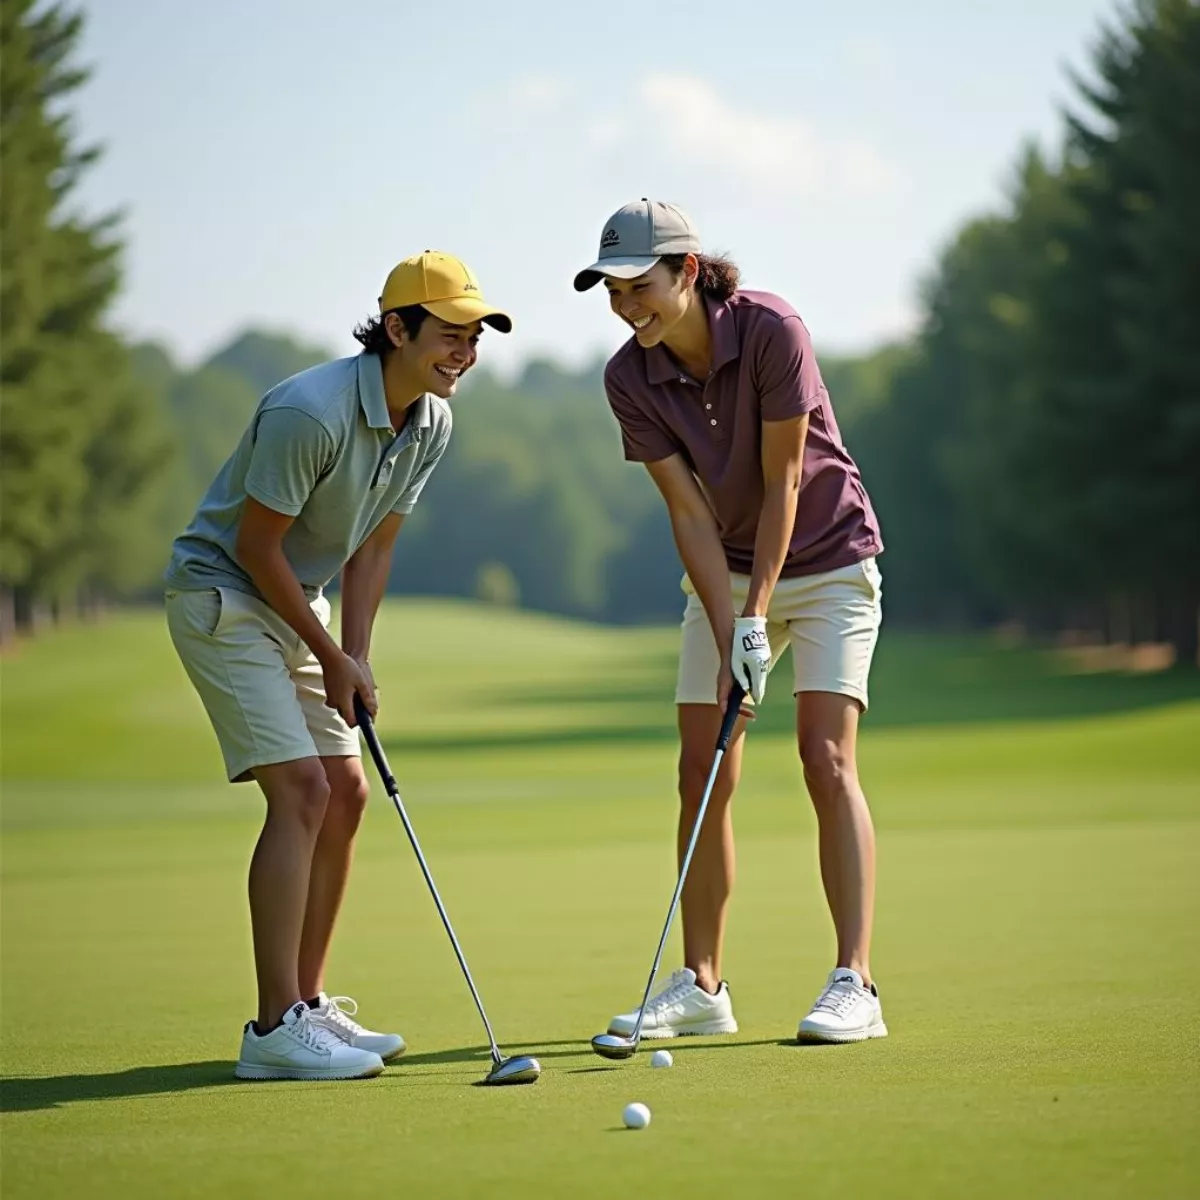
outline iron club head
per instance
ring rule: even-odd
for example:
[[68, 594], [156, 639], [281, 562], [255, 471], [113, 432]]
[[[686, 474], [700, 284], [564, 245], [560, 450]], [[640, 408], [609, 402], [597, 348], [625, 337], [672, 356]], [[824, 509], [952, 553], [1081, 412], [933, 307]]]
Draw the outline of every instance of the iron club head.
[[631, 1039], [607, 1033], [594, 1036], [591, 1041], [591, 1046], [594, 1052], [602, 1057], [612, 1060], [624, 1060], [630, 1058], [635, 1053], [638, 1043]]
[[483, 1082], [490, 1085], [535, 1083], [541, 1072], [540, 1065], [536, 1059], [528, 1056], [514, 1056], [496, 1061]]

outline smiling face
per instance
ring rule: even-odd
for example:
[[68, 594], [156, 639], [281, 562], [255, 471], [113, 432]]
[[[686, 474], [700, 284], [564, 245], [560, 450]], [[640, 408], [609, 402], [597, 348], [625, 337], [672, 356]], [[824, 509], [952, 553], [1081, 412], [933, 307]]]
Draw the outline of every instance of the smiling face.
[[688, 311], [698, 266], [695, 256], [689, 254], [677, 276], [661, 261], [642, 275], [630, 280], [606, 277], [604, 281], [612, 311], [628, 325], [643, 348], [649, 348], [670, 337]]
[[459, 378], [477, 362], [477, 347], [483, 326], [477, 321], [467, 325], [454, 325], [430, 314], [425, 316], [416, 335], [411, 335], [395, 314], [389, 314], [388, 332], [397, 349], [405, 380], [419, 390], [447, 399], [454, 395]]

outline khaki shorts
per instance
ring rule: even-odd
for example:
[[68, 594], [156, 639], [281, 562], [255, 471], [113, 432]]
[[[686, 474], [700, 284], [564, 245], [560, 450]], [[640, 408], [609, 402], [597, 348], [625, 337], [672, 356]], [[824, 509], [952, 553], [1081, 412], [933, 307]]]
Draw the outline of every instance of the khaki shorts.
[[[819, 691], [851, 696], [867, 710], [869, 672], [881, 622], [881, 576], [874, 557], [830, 572], [779, 580], [769, 605], [767, 631], [772, 653], [772, 669], [790, 644], [793, 658], [793, 692]], [[683, 619], [676, 704], [715, 704], [719, 655], [706, 612], [686, 575], [682, 585], [687, 601]], [[735, 611], [740, 611], [748, 594], [750, 576], [734, 573], [731, 578]]]
[[[169, 632], [187, 673], [200, 696], [218, 738], [230, 781], [249, 781], [252, 768], [314, 756], [361, 756], [358, 736], [336, 711], [326, 706], [322, 669], [310, 649], [281, 617], [262, 600], [232, 588], [169, 591], [165, 594]], [[322, 594], [310, 605], [324, 626], [328, 627], [331, 606]]]

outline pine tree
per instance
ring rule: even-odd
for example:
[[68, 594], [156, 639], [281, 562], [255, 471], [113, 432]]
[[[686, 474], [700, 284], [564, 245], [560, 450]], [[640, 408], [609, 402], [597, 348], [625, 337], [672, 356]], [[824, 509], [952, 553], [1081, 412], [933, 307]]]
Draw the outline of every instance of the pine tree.
[[115, 215], [89, 220], [68, 207], [73, 189], [98, 152], [77, 146], [65, 101], [87, 78], [72, 62], [83, 19], [60, 4], [46, 8], [29, 0], [0, 0], [0, 348], [0, 586], [15, 599], [16, 618], [27, 617], [34, 602], [58, 605], [94, 589], [121, 590], [149, 581], [163, 554], [152, 545], [156, 487], [170, 452], [152, 397], [132, 384], [125, 348], [102, 322], [118, 287], [120, 243]]
[[1084, 582], [1109, 597], [1160, 608], [1181, 661], [1196, 662], [1200, 582], [1200, 332], [1200, 8], [1187, 0], [1138, 0], [1122, 29], [1104, 31], [1094, 56], [1095, 84], [1076, 82], [1087, 111], [1071, 115], [1067, 167], [1074, 211], [1054, 232], [1062, 249], [1063, 267], [1044, 289], [1040, 308], [1042, 401], [1036, 436], [1041, 480], [1053, 480], [1064, 507], [1066, 536], [1094, 565]]

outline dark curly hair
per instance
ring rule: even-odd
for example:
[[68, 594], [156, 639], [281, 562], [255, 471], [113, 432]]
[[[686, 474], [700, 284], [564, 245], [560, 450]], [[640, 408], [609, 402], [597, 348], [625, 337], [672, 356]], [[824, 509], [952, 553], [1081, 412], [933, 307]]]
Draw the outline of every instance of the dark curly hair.
[[[719, 302], [727, 301], [737, 291], [740, 281], [740, 270], [726, 255], [695, 255], [699, 264], [699, 270], [694, 287], [703, 294]], [[660, 260], [675, 277], [681, 275], [687, 254], [672, 254], [663, 256]]]
[[[395, 348], [388, 335], [384, 319], [388, 313], [383, 313], [376, 317], [369, 318], [355, 327], [352, 335], [363, 347], [366, 352], [385, 359]], [[430, 314], [422, 305], [411, 305], [389, 310], [397, 315], [409, 337], [413, 339], [417, 336], [424, 321]]]

